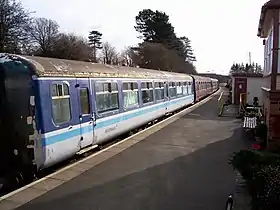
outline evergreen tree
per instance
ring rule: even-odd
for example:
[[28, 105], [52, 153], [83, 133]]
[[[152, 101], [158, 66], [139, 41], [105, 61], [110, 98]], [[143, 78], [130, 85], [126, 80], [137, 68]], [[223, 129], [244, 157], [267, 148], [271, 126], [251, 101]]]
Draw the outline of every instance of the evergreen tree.
[[251, 66], [247, 63], [245, 65], [244, 71], [245, 73], [249, 73], [250, 71]]
[[183, 44], [183, 50], [184, 56], [186, 60], [186, 61], [191, 62], [192, 62], [196, 61], [196, 57], [194, 55], [193, 50], [191, 46], [191, 42], [188, 38], [184, 36], [185, 37], [180, 37], [180, 39]]
[[244, 72], [245, 71], [245, 67], [243, 61], [240, 66], [239, 64], [239, 72]]
[[167, 48], [167, 49], [174, 50], [178, 53], [179, 56], [184, 58], [184, 45], [181, 40], [177, 37], [174, 31], [174, 27], [172, 25], [169, 21], [169, 17], [166, 13], [156, 10], [155, 12], [149, 9], [145, 9], [141, 11], [140, 11], [138, 15], [136, 17], [136, 23], [135, 30], [141, 34], [138, 38], [142, 38], [144, 42], [158, 43], [163, 44], [163, 46]]
[[175, 52], [177, 51], [170, 50], [164, 47], [163, 44], [158, 43], [144, 42], [142, 43], [141, 43], [136, 47], [131, 48], [132, 51], [134, 51], [134, 63], [141, 68], [156, 69], [164, 71], [178, 72], [180, 73], [195, 74], [197, 73], [193, 64], [187, 62], [181, 57]]
[[93, 62], [97, 63], [97, 51], [98, 49], [102, 49], [102, 43], [101, 41], [102, 37], [102, 33], [101, 33], [98, 31], [94, 30], [90, 32], [88, 37], [89, 41], [89, 44], [93, 51]]
[[238, 71], [238, 64], [233, 64], [230, 69], [230, 74], [235, 73]]
[[233, 64], [230, 69], [230, 73], [232, 74], [233, 73], [249, 73], [258, 74], [263, 72], [261, 66], [256, 63], [252, 62], [254, 63], [250, 64], [246, 63], [244, 66], [244, 63], [238, 64]]
[[[150, 9], [145, 9], [140, 11], [136, 17], [136, 23], [135, 30], [140, 33], [139, 38], [143, 39], [144, 43], [161, 44], [166, 49], [171, 51], [179, 56], [180, 60], [182, 60], [190, 67], [195, 67], [191, 63], [196, 60], [191, 47], [190, 40], [186, 37], [182, 37], [178, 38], [175, 33], [172, 25], [169, 21], [169, 17], [166, 13], [158, 11], [159, 10], [153, 11]], [[139, 50], [136, 49], [134, 50], [139, 51]], [[175, 58], [175, 56], [172, 57]], [[195, 69], [192, 70], [195, 71]]]
[[260, 66], [257, 62], [255, 65], [255, 73], [263, 73], [263, 68], [262, 70], [261, 64]]
[[169, 44], [173, 42], [176, 37], [174, 32], [174, 28], [169, 21], [169, 16], [157, 10], [155, 12], [149, 9], [145, 9], [141, 11], [140, 11], [136, 17], [136, 23], [135, 30], [141, 34], [139, 38], [142, 38], [144, 42], [160, 43], [165, 44]]

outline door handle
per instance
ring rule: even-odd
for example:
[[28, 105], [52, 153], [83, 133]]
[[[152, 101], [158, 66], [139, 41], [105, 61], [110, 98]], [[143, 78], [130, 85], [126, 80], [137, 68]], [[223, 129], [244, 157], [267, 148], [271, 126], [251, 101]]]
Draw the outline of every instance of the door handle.
[[73, 126], [69, 126], [68, 130], [69, 128], [69, 130], [73, 128]]
[[94, 121], [90, 121], [89, 124], [92, 124], [93, 122]]

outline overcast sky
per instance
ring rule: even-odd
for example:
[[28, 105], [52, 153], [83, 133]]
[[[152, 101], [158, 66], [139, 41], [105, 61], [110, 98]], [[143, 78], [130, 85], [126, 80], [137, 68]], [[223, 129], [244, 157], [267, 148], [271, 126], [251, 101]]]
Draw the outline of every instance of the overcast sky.
[[257, 37], [257, 29], [261, 8], [261, 6], [268, 0], [170, 0], [89, 0], [22, 0], [24, 7], [32, 11], [36, 11], [35, 16], [48, 18], [56, 20], [60, 26], [60, 30], [64, 32], [71, 32], [87, 37], [89, 31], [95, 29], [103, 33], [103, 40], [112, 43], [116, 48], [120, 50], [125, 46], [134, 45], [138, 43], [137, 34], [134, 28], [135, 22], [135, 17], [141, 9], [148, 9], [164, 11], [168, 14], [178, 36], [186, 36], [190, 38], [197, 60], [196, 65], [198, 72], [204, 72], [211, 71], [224, 74], [228, 73], [230, 67], [233, 62], [249, 62], [249, 51], [252, 55], [252, 60], [263, 65], [263, 51], [262, 40]]

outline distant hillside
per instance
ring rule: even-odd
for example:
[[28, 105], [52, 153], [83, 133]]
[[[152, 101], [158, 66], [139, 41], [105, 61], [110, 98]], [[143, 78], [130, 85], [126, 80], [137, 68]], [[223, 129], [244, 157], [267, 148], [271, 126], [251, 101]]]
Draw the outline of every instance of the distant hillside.
[[221, 75], [212, 73], [199, 73], [198, 75], [206, 77], [209, 77], [213, 78], [218, 79], [220, 83], [226, 83], [230, 78], [230, 76]]

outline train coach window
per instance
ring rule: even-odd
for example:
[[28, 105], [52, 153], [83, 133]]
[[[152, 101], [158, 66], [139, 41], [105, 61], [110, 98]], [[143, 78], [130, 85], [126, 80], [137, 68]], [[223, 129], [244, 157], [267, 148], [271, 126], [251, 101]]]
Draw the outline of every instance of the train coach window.
[[182, 87], [183, 87], [181, 82], [178, 82], [176, 86], [176, 91], [178, 96], [181, 96], [183, 93]]
[[59, 124], [69, 122], [71, 118], [70, 103], [70, 101], [69, 88], [67, 84], [53, 84], [52, 87], [52, 109], [53, 119], [54, 123]]
[[183, 95], [188, 95], [188, 84], [189, 83], [185, 82], [183, 84]]
[[118, 87], [116, 82], [110, 83], [102, 83], [98, 82], [95, 84], [96, 96], [96, 105], [97, 111], [98, 113], [102, 113], [110, 111], [118, 110], [119, 108], [118, 91]]
[[156, 82], [155, 85], [155, 93], [156, 101], [160, 101], [164, 99], [164, 83], [162, 82]]
[[170, 82], [169, 85], [169, 95], [172, 99], [172, 97], [176, 97], [176, 87], [175, 82]]
[[132, 82], [128, 83], [123, 83], [123, 92], [124, 108], [130, 108], [135, 107], [139, 105], [138, 94], [138, 84], [135, 82]]
[[188, 92], [189, 96], [191, 94], [193, 94], [194, 90], [193, 91], [193, 86], [191, 82], [189, 82], [188, 85]]
[[89, 93], [88, 88], [80, 88], [80, 101], [81, 113], [82, 115], [89, 114], [90, 114], [89, 98]]
[[152, 82], [144, 82], [142, 83], [141, 84], [142, 98], [143, 104], [149, 103], [154, 101], [153, 96], [153, 86]]

